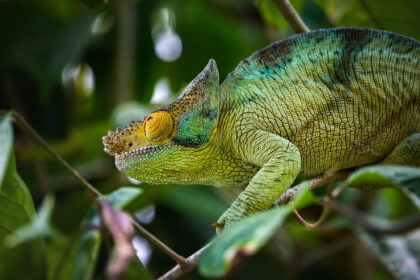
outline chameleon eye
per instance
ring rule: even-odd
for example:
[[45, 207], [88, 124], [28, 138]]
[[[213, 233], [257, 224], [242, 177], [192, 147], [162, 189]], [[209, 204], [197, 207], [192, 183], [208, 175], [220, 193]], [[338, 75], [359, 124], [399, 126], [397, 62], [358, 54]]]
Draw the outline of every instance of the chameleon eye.
[[165, 139], [169, 136], [172, 131], [173, 125], [173, 121], [171, 116], [168, 112], [164, 111], [156, 111], [158, 112], [151, 113], [146, 119], [144, 123], [144, 131], [146, 138], [152, 141], [161, 141]]

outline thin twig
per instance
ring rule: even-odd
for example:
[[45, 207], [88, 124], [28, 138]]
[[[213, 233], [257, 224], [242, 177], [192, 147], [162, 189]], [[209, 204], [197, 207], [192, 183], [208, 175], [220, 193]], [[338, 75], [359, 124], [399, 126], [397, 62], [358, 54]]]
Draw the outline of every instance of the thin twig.
[[[316, 228], [324, 222], [328, 217], [330, 213], [332, 200], [332, 183], [327, 184], [327, 195], [323, 197], [323, 203], [322, 210], [321, 214], [317, 220], [313, 223], [308, 222], [299, 214], [298, 210], [294, 209], [293, 210], [293, 214], [300, 224], [309, 229], [314, 229]], [[331, 174], [328, 176], [332, 177], [335, 173], [334, 171], [334, 173], [330, 171], [325, 174]]]
[[43, 148], [56, 160], [63, 166], [66, 171], [70, 173], [82, 185], [90, 190], [94, 194], [99, 197], [103, 196], [101, 192], [99, 191], [82, 177], [79, 173], [68, 164], [61, 156], [57, 154], [47, 142], [35, 131], [19, 113], [13, 111], [12, 116], [16, 124], [18, 125], [24, 130], [29, 133], [38, 144]]
[[350, 219], [367, 230], [377, 234], [384, 235], [402, 234], [414, 229], [420, 227], [420, 213], [417, 213], [411, 216], [406, 217], [393, 222], [388, 221], [377, 218], [373, 219], [367, 217], [367, 214], [360, 211], [352, 207], [347, 206], [336, 202], [331, 205], [331, 209], [340, 214]]
[[160, 280], [172, 280], [176, 279], [182, 275], [194, 269], [198, 262], [199, 258], [199, 257], [202, 253], [210, 244], [207, 244], [207, 245], [203, 247], [190, 256], [186, 259], [186, 265], [184, 266], [180, 266], [178, 265], [173, 268], [159, 278], [157, 279]]
[[133, 217], [131, 221], [138, 232], [149, 241], [157, 247], [164, 252], [174, 260], [175, 260], [177, 264], [183, 267], [188, 266], [188, 262], [185, 258], [178, 254], [164, 243], [148, 231], [136, 221], [135, 221]]
[[[347, 170], [345, 171], [340, 171], [336, 172], [330, 171], [327, 172], [323, 175], [304, 182], [291, 188], [287, 191], [277, 200], [277, 204], [280, 205], [284, 204], [292, 200], [298, 191], [299, 190], [304, 187], [308, 187], [311, 189], [319, 188], [327, 184], [331, 184], [344, 179], [351, 173], [351, 170]], [[190, 271], [197, 265], [199, 257], [204, 250], [209, 246], [207, 245], [196, 252], [192, 255], [186, 259], [187, 265], [185, 268], [178, 265], [173, 268], [158, 279], [159, 280], [171, 280], [176, 279], [182, 275]]]
[[327, 171], [325, 174], [312, 179], [301, 183], [293, 187], [288, 189], [285, 193], [284, 192], [276, 202], [279, 205], [283, 205], [289, 202], [296, 194], [301, 188], [307, 187], [312, 190], [326, 185], [340, 181], [346, 178], [354, 170], [344, 170], [342, 171], [336, 171], [338, 172], [331, 171]]
[[[94, 194], [99, 197], [103, 197], [103, 194], [88, 182], [74, 169], [59, 155], [55, 152], [49, 144], [33, 129], [19, 113], [13, 111], [12, 116], [16, 124], [17, 124], [24, 130], [30, 134], [38, 144], [42, 147], [56, 160], [72, 175], [74, 176], [79, 183], [83, 186], [87, 188]], [[138, 232], [141, 234], [149, 241], [164, 252], [173, 259], [180, 265], [182, 266], [186, 265], [186, 260], [181, 256], [174, 251], [152, 234], [144, 228], [131, 217], [131, 221]]]
[[303, 33], [310, 32], [310, 30], [303, 21], [299, 15], [288, 0], [274, 0], [275, 3], [282, 14], [286, 20], [290, 25], [295, 32], [296, 33]]
[[330, 212], [330, 209], [331, 203], [326, 203], [328, 204], [323, 205], [322, 211], [320, 217], [313, 223], [307, 222], [299, 213], [296, 209], [293, 210], [293, 214], [294, 216], [298, 221], [298, 222], [306, 228], [310, 229], [314, 229], [316, 228], [326, 220]]

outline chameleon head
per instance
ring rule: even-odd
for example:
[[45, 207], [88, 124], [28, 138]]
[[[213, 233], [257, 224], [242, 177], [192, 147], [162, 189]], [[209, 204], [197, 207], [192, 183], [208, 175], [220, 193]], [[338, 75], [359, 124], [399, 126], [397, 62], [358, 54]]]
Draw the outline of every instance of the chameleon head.
[[122, 129], [118, 128], [115, 132], [109, 131], [107, 135], [102, 138], [105, 152], [115, 157], [115, 163], [118, 169], [131, 177], [150, 183], [190, 183], [202, 179], [207, 180], [203, 174], [205, 157], [209, 154], [206, 150], [212, 145], [212, 136], [216, 126], [219, 110], [218, 71], [214, 60], [211, 60], [205, 68], [188, 86], [177, 100], [167, 106], [160, 108], [146, 116], [143, 121], [133, 121]]

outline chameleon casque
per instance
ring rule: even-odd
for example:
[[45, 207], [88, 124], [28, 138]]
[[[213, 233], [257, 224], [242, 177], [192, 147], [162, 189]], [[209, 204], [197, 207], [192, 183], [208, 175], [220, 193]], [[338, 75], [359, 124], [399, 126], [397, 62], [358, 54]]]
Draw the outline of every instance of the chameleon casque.
[[217, 226], [229, 225], [243, 217], [270, 208], [279, 196], [289, 188], [298, 176], [308, 177], [320, 174], [332, 168], [339, 170], [375, 163], [387, 163], [420, 166], [420, 43], [413, 39], [389, 32], [369, 29], [335, 28], [300, 34], [272, 44], [239, 63], [235, 70], [220, 84], [216, 62], [212, 59], [201, 73], [191, 82], [176, 101], [151, 113], [141, 121], [134, 121], [124, 128], [103, 137], [105, 151], [114, 156], [117, 168], [131, 177], [153, 184], [173, 183], [211, 185], [218, 187], [247, 187], [219, 219]]

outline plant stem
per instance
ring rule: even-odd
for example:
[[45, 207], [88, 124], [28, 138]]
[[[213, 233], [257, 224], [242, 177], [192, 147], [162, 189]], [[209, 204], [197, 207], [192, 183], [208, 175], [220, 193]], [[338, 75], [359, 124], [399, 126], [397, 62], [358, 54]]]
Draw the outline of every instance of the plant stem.
[[16, 124], [18, 125], [24, 130], [29, 133], [38, 144], [42, 147], [56, 160], [63, 166], [66, 171], [70, 173], [82, 185], [90, 190], [94, 194], [99, 197], [103, 196], [101, 192], [99, 191], [82, 177], [79, 173], [68, 164], [61, 156], [57, 154], [47, 142], [35, 131], [19, 113], [13, 111], [12, 116]]
[[188, 266], [188, 262], [185, 258], [178, 254], [155, 236], [149, 232], [136, 221], [132, 218], [131, 222], [139, 233], [145, 237], [146, 239], [157, 247], [164, 252], [174, 260], [175, 260], [178, 265], [182, 267]]
[[[56, 160], [72, 175], [80, 182], [80, 184], [88, 189], [95, 195], [98, 197], [103, 197], [103, 194], [88, 182], [74, 169], [59, 155], [55, 152], [49, 144], [34, 130], [20, 114], [16, 112], [12, 112], [12, 116], [16, 124], [31, 135], [37, 143], [41, 146]], [[177, 262], [177, 264], [184, 267], [187, 263], [185, 259], [174, 251], [152, 234], [144, 228], [132, 218], [131, 219], [132, 223], [139, 233], [143, 235], [150, 242], [160, 249]]]
[[298, 222], [306, 228], [311, 229], [317, 228], [320, 224], [324, 222], [328, 216], [330, 212], [330, 209], [331, 203], [325, 203], [327, 204], [323, 205], [322, 211], [320, 216], [316, 222], [312, 223], [307, 222], [299, 213], [296, 209], [293, 210], [293, 214], [294, 216], [298, 221]]
[[197, 265], [199, 258], [199, 257], [202, 253], [210, 244], [207, 244], [207, 245], [203, 247], [190, 256], [186, 259], [186, 266], [180, 266], [178, 265], [174, 267], [166, 273], [159, 278], [157, 279], [160, 280], [172, 280], [176, 279], [182, 275], [193, 270], [196, 265]]
[[296, 34], [297, 33], [303, 33], [310, 32], [310, 30], [303, 21], [299, 15], [288, 0], [274, 0], [275, 3], [282, 14], [286, 20], [290, 25]]
[[307, 187], [312, 190], [320, 187], [340, 181], [346, 178], [350, 173], [354, 171], [353, 168], [352, 170], [338, 171], [337, 172], [333, 171], [327, 171], [325, 174], [312, 179], [301, 183], [293, 187], [288, 189], [285, 193], [284, 192], [276, 202], [279, 205], [283, 205], [289, 202], [296, 194], [302, 187]]
[[[298, 191], [303, 187], [307, 186], [311, 189], [319, 188], [327, 184], [332, 184], [338, 181], [345, 179], [353, 170], [347, 170], [345, 171], [328, 171], [323, 175], [304, 182], [295, 186], [287, 191], [277, 200], [277, 204], [281, 205], [286, 203], [292, 200]], [[208, 244], [190, 256], [186, 260], [187, 265], [184, 268], [178, 265], [173, 268], [158, 279], [159, 280], [173, 280], [178, 278], [184, 274], [190, 271], [197, 265], [199, 258], [201, 254], [208, 246]]]

